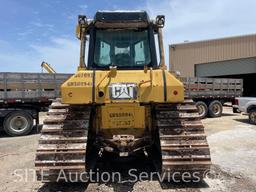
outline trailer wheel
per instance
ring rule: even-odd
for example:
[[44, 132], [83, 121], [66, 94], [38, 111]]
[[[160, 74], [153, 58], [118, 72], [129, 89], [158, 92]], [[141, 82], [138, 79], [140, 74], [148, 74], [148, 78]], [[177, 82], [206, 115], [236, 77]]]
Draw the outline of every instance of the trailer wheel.
[[3, 127], [4, 125], [4, 130], [8, 135], [13, 136], [21, 136], [29, 134], [33, 128], [33, 119], [31, 116], [31, 115], [24, 111], [17, 111], [15, 112], [11, 112], [4, 120]]
[[215, 117], [221, 117], [223, 109], [221, 102], [217, 100], [215, 100], [211, 102], [209, 106], [209, 113], [208, 111], [209, 116], [214, 118]]
[[198, 101], [197, 103], [196, 101], [196, 106], [198, 110], [199, 116], [201, 118], [205, 118], [208, 112], [208, 108], [206, 104], [202, 101]]
[[233, 113], [241, 113], [241, 111], [237, 108], [233, 107]]
[[252, 110], [249, 112], [249, 122], [252, 124], [256, 124], [256, 109]]

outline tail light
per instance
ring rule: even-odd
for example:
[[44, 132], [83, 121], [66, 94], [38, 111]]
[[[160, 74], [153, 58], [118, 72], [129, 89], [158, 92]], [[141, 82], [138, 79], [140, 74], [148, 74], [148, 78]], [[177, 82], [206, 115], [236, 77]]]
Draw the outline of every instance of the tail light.
[[238, 99], [234, 99], [232, 103], [234, 105], [239, 105], [239, 100]]

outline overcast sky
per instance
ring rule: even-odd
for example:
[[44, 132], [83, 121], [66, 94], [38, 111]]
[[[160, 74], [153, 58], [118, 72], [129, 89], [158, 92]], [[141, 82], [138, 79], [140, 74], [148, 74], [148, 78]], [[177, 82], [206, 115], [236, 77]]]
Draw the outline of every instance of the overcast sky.
[[77, 67], [79, 58], [79, 42], [75, 36], [75, 27], [78, 14], [85, 14], [92, 18], [94, 14], [97, 10], [132, 9], [147, 10], [153, 19], [157, 14], [166, 15], [166, 25], [164, 29], [164, 39], [167, 57], [168, 57], [167, 50], [168, 44], [184, 42], [186, 40], [193, 41], [256, 33], [256, 0], [132, 0], [128, 1], [120, 0], [42, 0], [38, 1], [34, 0], [0, 0], [0, 72], [4, 71], [19, 72], [41, 72], [40, 64], [43, 60], [48, 62], [55, 68], [57, 72], [67, 72], [71, 73], [75, 71]]

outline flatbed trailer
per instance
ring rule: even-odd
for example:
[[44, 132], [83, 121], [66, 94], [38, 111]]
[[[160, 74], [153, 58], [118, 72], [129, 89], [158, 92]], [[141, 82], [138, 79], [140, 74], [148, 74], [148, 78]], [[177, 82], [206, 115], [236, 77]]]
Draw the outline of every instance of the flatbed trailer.
[[60, 97], [60, 85], [67, 79], [72, 75], [70, 74], [57, 74], [35, 73], [18, 73], [2, 72], [0, 75], [0, 127], [9, 135], [14, 136], [18, 136], [25, 135], [31, 132], [33, 128], [39, 123], [39, 112], [44, 111], [48, 108], [54, 98]]
[[236, 97], [242, 96], [243, 92], [243, 79], [217, 78], [209, 78], [187, 77], [182, 77], [180, 78], [183, 83], [185, 87], [185, 93], [186, 97], [192, 98], [198, 107], [201, 118], [208, 116], [213, 117], [220, 117], [222, 114], [223, 104], [227, 102], [233, 102]]

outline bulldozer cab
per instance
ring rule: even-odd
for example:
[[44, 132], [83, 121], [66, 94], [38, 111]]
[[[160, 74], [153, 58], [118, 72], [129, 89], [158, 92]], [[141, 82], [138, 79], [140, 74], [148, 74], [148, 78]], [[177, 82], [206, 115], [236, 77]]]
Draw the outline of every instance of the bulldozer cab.
[[[62, 102], [70, 104], [84, 104], [93, 103], [102, 104], [120, 102], [135, 102], [139, 103], [160, 102], [176, 102], [184, 100], [184, 91], [182, 83], [169, 73], [166, 69], [163, 46], [162, 29], [165, 23], [165, 17], [160, 15], [153, 20], [149, 19], [147, 12], [143, 11], [98, 11], [95, 15], [94, 19], [90, 20], [83, 16], [78, 16], [77, 37], [81, 40], [80, 57], [80, 63], [77, 73], [64, 83], [61, 88], [62, 96]], [[85, 54], [87, 54], [87, 62], [85, 62]], [[86, 45], [88, 52], [86, 53]]]
[[[162, 28], [164, 24], [164, 16], [158, 16], [155, 21], [150, 21], [148, 14], [144, 11], [132, 11], [127, 12], [123, 11], [101, 11], [97, 12], [93, 21], [85, 21], [82, 23], [86, 23], [85, 35], [89, 36], [89, 43], [88, 62], [87, 69], [103, 69], [109, 70], [109, 68], [114, 66], [119, 70], [126, 69], [142, 69], [146, 67], [158, 68], [159, 63], [157, 57], [161, 54], [157, 53], [159, 42], [155, 42], [155, 37], [159, 32], [159, 28]], [[81, 40], [83, 35], [81, 30], [84, 26], [79, 23], [77, 31], [77, 35]], [[84, 16], [80, 16], [80, 18], [84, 18]], [[163, 50], [159, 49], [162, 53]]]

